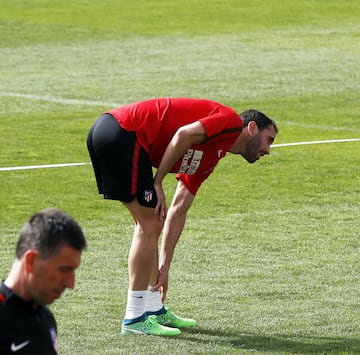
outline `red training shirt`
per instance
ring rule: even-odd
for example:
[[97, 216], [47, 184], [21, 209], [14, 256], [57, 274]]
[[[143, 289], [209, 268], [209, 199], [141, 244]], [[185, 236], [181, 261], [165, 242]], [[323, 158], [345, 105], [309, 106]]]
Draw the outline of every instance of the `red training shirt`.
[[183, 126], [198, 121], [203, 125], [207, 135], [207, 139], [204, 143], [192, 146], [187, 152], [173, 167], [170, 172], [177, 173], [176, 177], [183, 182], [190, 192], [195, 195], [201, 184], [213, 171], [219, 160], [224, 157], [239, 135], [242, 128], [242, 122], [240, 116], [231, 108], [210, 100], [187, 98], [159, 98], [133, 103], [108, 111], [119, 123], [124, 130], [135, 131], [139, 143], [148, 153], [154, 167], [158, 167], [167, 146], [178, 129]]

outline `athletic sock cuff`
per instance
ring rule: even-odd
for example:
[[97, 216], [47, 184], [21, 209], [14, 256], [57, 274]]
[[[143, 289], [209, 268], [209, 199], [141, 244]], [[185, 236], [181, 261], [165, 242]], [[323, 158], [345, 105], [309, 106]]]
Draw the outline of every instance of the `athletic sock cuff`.
[[130, 319], [124, 319], [123, 321], [123, 325], [129, 325], [131, 324], [145, 321], [147, 316], [148, 315], [144, 314], [141, 316], [136, 318]]
[[146, 312], [146, 316], [154, 315], [158, 315], [165, 314], [167, 312], [165, 308], [166, 307], [162, 307], [160, 310], [156, 311], [148, 311]]

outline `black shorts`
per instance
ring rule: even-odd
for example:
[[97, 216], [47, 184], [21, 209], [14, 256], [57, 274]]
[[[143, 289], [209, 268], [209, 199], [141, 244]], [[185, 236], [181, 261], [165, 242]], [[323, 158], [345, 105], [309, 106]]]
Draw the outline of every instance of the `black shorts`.
[[157, 200], [153, 184], [153, 174], [151, 161], [145, 149], [140, 146], [136, 138], [136, 133], [124, 130], [111, 114], [104, 114], [94, 123], [89, 132], [87, 140], [87, 145], [94, 171], [99, 193], [104, 195], [105, 199], [119, 200], [125, 202], [131, 202], [136, 198], [141, 205], [153, 208], [156, 206]]

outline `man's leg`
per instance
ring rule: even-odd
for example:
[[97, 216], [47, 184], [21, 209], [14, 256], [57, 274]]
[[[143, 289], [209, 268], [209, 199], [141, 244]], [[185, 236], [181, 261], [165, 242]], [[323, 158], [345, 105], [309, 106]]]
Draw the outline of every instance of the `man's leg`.
[[158, 249], [158, 240], [164, 223], [154, 214], [154, 209], [141, 206], [136, 200], [125, 204], [136, 222], [132, 243], [130, 248], [128, 264], [129, 272], [129, 285], [127, 305], [122, 328], [122, 334], [144, 334], [166, 336], [173, 336], [181, 333], [178, 329], [165, 327], [157, 323], [155, 316], [149, 318], [146, 312], [146, 299], [148, 286], [153, 273], [154, 273], [154, 267], [157, 267]]

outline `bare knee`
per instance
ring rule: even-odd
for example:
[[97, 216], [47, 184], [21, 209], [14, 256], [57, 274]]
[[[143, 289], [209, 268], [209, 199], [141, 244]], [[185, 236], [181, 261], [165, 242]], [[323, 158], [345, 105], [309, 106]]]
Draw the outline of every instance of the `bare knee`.
[[148, 237], [158, 239], [161, 233], [163, 226], [164, 223], [157, 218], [153, 219], [149, 219], [145, 220], [137, 221], [136, 226], [137, 231], [139, 235], [141, 235], [145, 237]]
[[136, 225], [136, 230], [138, 234], [144, 236], [158, 239], [164, 225], [164, 221], [160, 220], [158, 216], [154, 214], [154, 209], [142, 206], [135, 200], [129, 203], [124, 204], [128, 209], [135, 221]]

